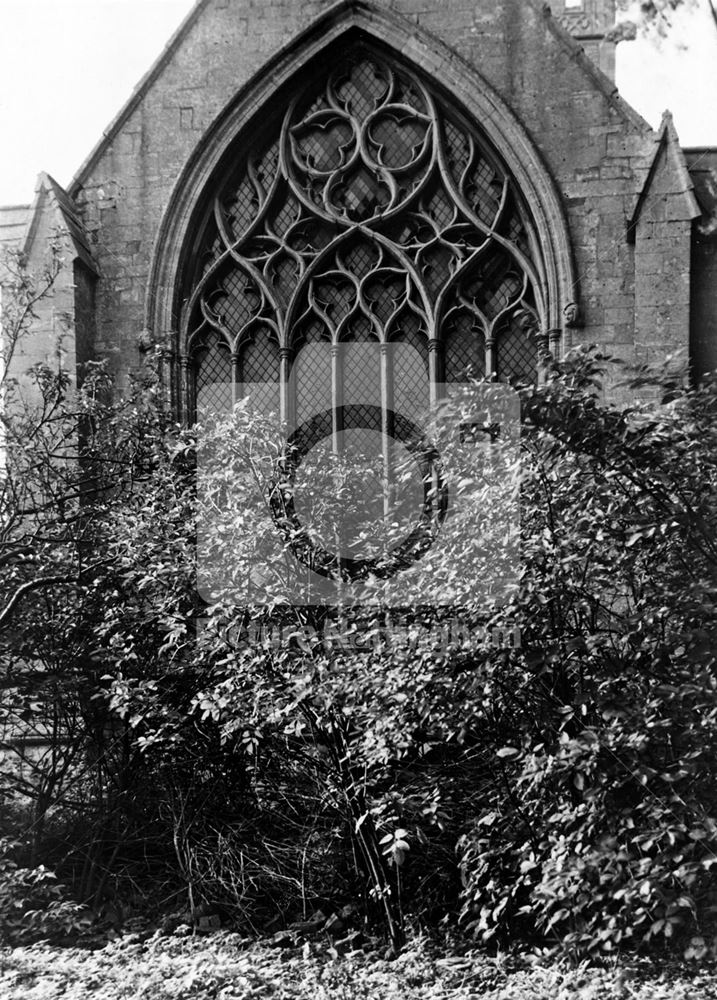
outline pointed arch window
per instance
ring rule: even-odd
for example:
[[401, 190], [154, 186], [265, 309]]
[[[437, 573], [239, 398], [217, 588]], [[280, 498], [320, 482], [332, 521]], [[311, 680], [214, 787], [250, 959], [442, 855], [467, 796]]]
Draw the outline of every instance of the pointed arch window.
[[[431, 83], [374, 48], [356, 44], [313, 78], [259, 134], [240, 137], [212, 194], [191, 267], [183, 317], [186, 405], [191, 414], [198, 391], [235, 396], [243, 382], [275, 381], [283, 407], [298, 412], [336, 404], [336, 395], [348, 378], [382, 386], [384, 404], [435, 392], [438, 385], [474, 377], [534, 380], [538, 362], [537, 332], [545, 315], [543, 263], [530, 212], [489, 138]], [[405, 349], [385, 352], [372, 372], [351, 362], [367, 356], [351, 346], [367, 341], [383, 345], [402, 344]], [[324, 353], [306, 349], [313, 345], [326, 345]]]

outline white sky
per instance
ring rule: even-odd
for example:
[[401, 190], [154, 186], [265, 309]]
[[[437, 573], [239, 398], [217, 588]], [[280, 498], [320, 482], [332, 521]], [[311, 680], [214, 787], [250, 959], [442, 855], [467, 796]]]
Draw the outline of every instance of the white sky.
[[[30, 202], [39, 170], [46, 170], [66, 185], [193, 4], [195, 0], [0, 0], [0, 205]], [[710, 19], [706, 0], [698, 0], [697, 10], [683, 11], [674, 17], [675, 32], [658, 47], [646, 38], [618, 45], [618, 83], [621, 93], [655, 126], [665, 108], [672, 110], [683, 146], [717, 145], [717, 31]]]

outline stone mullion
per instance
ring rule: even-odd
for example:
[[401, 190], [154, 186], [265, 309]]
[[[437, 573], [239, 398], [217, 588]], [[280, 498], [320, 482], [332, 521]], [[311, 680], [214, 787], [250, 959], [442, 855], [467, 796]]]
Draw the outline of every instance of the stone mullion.
[[[343, 372], [346, 352], [342, 350], [341, 344], [332, 343], [331, 347], [332, 411], [332, 450], [335, 455], [340, 455], [341, 451], [340, 435], [344, 427], [343, 414], [341, 410], [344, 401]], [[339, 531], [335, 538], [336, 549], [335, 554], [339, 566], [343, 568], [344, 562], [342, 554], [345, 550], [345, 538], [343, 532]], [[337, 582], [337, 588], [340, 605], [343, 593], [343, 583], [341, 577]]]
[[491, 334], [485, 338], [485, 370], [486, 378], [494, 380], [497, 376], [497, 345], [496, 338]]
[[382, 450], [384, 473], [384, 517], [389, 518], [391, 509], [393, 484], [391, 454], [395, 426], [394, 413], [395, 400], [394, 396], [393, 363], [393, 354], [390, 345], [384, 342], [380, 346], [381, 419], [382, 429]]
[[[431, 337], [428, 341], [429, 394], [431, 408], [435, 413], [435, 407], [437, 402], [439, 385], [443, 382], [444, 369], [444, 361], [443, 352], [445, 348], [445, 344], [435, 337]], [[439, 486], [437, 470], [432, 466], [430, 487], [434, 497]], [[426, 484], [423, 486], [425, 492]]]
[[296, 381], [294, 378], [294, 392], [291, 391], [290, 381], [291, 375], [292, 350], [288, 347], [281, 347], [280, 352], [279, 393], [280, 420], [283, 426], [295, 427], [296, 417]]
[[[538, 361], [538, 365], [537, 380], [539, 385], [545, 384], [551, 357], [554, 353], [552, 348], [555, 341], [555, 335], [556, 331], [552, 330], [545, 331], [543, 330], [539, 331], [535, 330], [534, 335], [537, 343]], [[561, 331], [557, 331], [558, 339]]]
[[189, 423], [193, 416], [196, 417], [196, 413], [192, 413], [192, 409], [196, 409], [196, 372], [192, 370], [189, 357], [182, 353], [179, 357], [179, 401], [180, 417], [183, 423]]
[[335, 454], [340, 454], [340, 434], [343, 429], [343, 415], [340, 409], [343, 405], [343, 367], [344, 353], [341, 349], [341, 345], [334, 343], [331, 347], [331, 373], [332, 385], [331, 389], [332, 403], [332, 449]]
[[443, 376], [444, 366], [442, 354], [442, 343], [436, 338], [430, 338], [428, 341], [428, 360], [430, 402], [433, 407], [437, 401], [438, 386], [443, 380]]
[[236, 404], [242, 396], [241, 389], [241, 357], [240, 352], [231, 352], [230, 358], [232, 383], [231, 388], [231, 395], [232, 407]]

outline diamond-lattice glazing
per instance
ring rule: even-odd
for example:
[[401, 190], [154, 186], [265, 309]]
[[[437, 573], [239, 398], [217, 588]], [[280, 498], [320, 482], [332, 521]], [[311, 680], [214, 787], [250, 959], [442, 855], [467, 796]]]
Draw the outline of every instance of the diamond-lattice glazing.
[[[239, 353], [234, 377], [248, 382], [279, 381], [281, 347], [291, 348], [296, 357], [292, 379], [283, 390], [285, 410], [308, 417], [319, 408], [332, 406], [331, 343], [341, 348], [337, 397], [381, 389], [381, 378], [389, 378], [376, 399], [393, 399], [396, 407], [410, 411], [429, 399], [428, 330], [441, 344], [437, 367], [449, 382], [486, 375], [486, 358], [493, 357], [498, 376], [525, 378], [536, 365], [536, 347], [511, 318], [525, 308], [541, 316], [539, 295], [525, 261], [538, 252], [532, 223], [510, 176], [487, 138], [421, 74], [398, 65], [361, 42], [339, 51], [334, 64], [306, 75], [309, 82], [295, 103], [278, 109], [238, 151], [225, 181], [217, 186], [215, 205], [194, 256], [192, 301], [196, 303], [185, 335], [200, 336], [208, 316]], [[231, 378], [228, 349], [205, 346], [194, 357], [197, 391], [220, 371]], [[361, 344], [392, 345], [384, 369], [367, 371]], [[496, 344], [493, 355], [486, 355], [486, 341]]]
[[500, 204], [503, 187], [502, 179], [498, 177], [494, 168], [481, 157], [473, 170], [469, 171], [466, 181], [466, 194], [476, 215], [485, 225], [490, 226], [494, 224]]
[[[293, 376], [295, 388], [296, 412], [297, 424], [301, 424], [315, 414], [332, 406], [332, 363], [330, 350], [308, 350], [305, 344], [299, 351], [293, 370]], [[324, 345], [317, 345], [320, 349]]]
[[390, 192], [388, 186], [382, 178], [377, 178], [367, 169], [360, 167], [345, 175], [344, 183], [339, 184], [334, 188], [332, 201], [335, 206], [351, 219], [360, 222], [371, 218], [387, 206], [390, 200]]
[[380, 355], [373, 347], [365, 342], [352, 342], [339, 345], [339, 355], [344, 401], [350, 403], [363, 403], [381, 407], [381, 388]]
[[246, 342], [241, 351], [239, 357], [240, 378], [243, 383], [278, 382], [280, 371], [280, 358], [278, 345], [266, 328], [259, 328], [251, 339]]
[[226, 412], [231, 405], [231, 389], [232, 379], [231, 358], [228, 346], [220, 341], [218, 335], [207, 334], [203, 344], [194, 351], [193, 358], [195, 397], [198, 416], [204, 417], [213, 413]]
[[278, 208], [271, 220], [271, 228], [277, 236], [284, 236], [289, 228], [297, 222], [301, 215], [301, 207], [297, 199], [291, 194], [287, 193], [283, 202]]
[[502, 380], [511, 380], [519, 383], [530, 384], [535, 382], [537, 369], [538, 358], [537, 345], [534, 338], [522, 328], [517, 319], [513, 318], [502, 330], [497, 339], [497, 375]]
[[344, 105], [351, 116], [360, 120], [364, 120], [368, 114], [375, 110], [388, 90], [388, 73], [380, 69], [377, 61], [362, 60], [352, 66], [347, 77], [340, 82], [336, 89], [339, 99]]
[[299, 157], [308, 167], [321, 172], [331, 171], [339, 167], [345, 161], [345, 150], [352, 137], [352, 129], [346, 124], [338, 120], [328, 126], [323, 122], [315, 127], [298, 130], [294, 136]]
[[405, 167], [411, 164], [422, 149], [426, 136], [427, 124], [416, 120], [412, 120], [404, 115], [384, 115], [372, 124], [370, 135], [378, 162], [393, 168]]
[[236, 337], [250, 320], [257, 315], [261, 305], [261, 296], [255, 283], [245, 274], [240, 271], [232, 270], [227, 274], [214, 302], [214, 311], [221, 319], [223, 325], [232, 338]]
[[227, 197], [224, 203], [225, 215], [233, 237], [238, 238], [247, 228], [256, 216], [259, 206], [259, 199], [255, 188], [248, 177], [244, 177]]
[[392, 354], [394, 410], [412, 419], [422, 419], [428, 411], [430, 400], [427, 335], [419, 327], [416, 316], [405, 317], [394, 339], [394, 349]]
[[448, 328], [443, 347], [445, 383], [467, 382], [470, 378], [482, 378], [485, 374], [485, 355], [484, 338], [477, 319], [467, 311], [462, 311], [453, 317]]
[[372, 279], [365, 283], [363, 290], [365, 300], [367, 301], [371, 310], [377, 316], [383, 328], [395, 312], [398, 305], [405, 296], [406, 292], [406, 283], [405, 276], [382, 270]]
[[349, 273], [360, 279], [365, 277], [379, 265], [380, 255], [379, 248], [372, 244], [363, 241], [352, 245], [347, 251], [343, 248], [336, 253], [340, 262]]

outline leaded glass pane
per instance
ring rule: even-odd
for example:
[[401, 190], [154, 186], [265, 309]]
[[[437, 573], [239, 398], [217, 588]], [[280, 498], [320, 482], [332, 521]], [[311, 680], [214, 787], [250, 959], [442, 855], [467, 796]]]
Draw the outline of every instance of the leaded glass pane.
[[454, 383], [465, 382], [470, 379], [479, 379], [485, 375], [485, 353], [482, 333], [475, 317], [465, 310], [454, 316], [450, 324], [444, 342], [444, 377], [446, 383]]
[[[279, 354], [282, 347], [294, 358], [292, 378], [283, 390], [288, 411], [309, 417], [321, 408], [331, 409], [352, 385], [370, 386], [399, 409], [428, 398], [428, 337], [435, 338], [446, 382], [487, 375], [534, 379], [536, 364], [535, 344], [524, 336], [516, 318], [524, 312], [545, 313], [539, 294], [543, 275], [532, 223], [513, 182], [489, 140], [420, 75], [362, 44], [336, 52], [336, 59], [278, 114], [230, 150], [197, 253], [196, 276], [190, 295], [186, 340], [200, 344], [192, 356], [198, 392], [220, 372], [231, 378], [228, 349], [209, 348], [201, 337], [211, 325], [237, 355], [234, 376], [241, 382], [279, 381]], [[381, 372], [362, 370], [361, 353], [348, 348], [361, 342], [410, 345], [411, 351], [396, 354]], [[487, 372], [486, 343], [495, 343], [496, 369]], [[346, 345], [333, 376], [330, 346]]]
[[421, 419], [427, 413], [430, 399], [428, 355], [428, 344], [425, 332], [421, 329], [416, 317], [410, 315], [403, 318], [393, 341], [395, 346], [390, 356], [393, 370], [393, 394], [395, 411], [405, 415], [411, 419]]
[[279, 350], [278, 345], [267, 330], [262, 328], [256, 332], [252, 339], [248, 340], [241, 351], [239, 356], [240, 378], [245, 383], [279, 382]]
[[195, 403], [198, 417], [206, 413], [227, 411], [231, 406], [231, 394], [232, 374], [230, 353], [227, 345], [219, 340], [219, 336], [208, 334], [195, 354]]
[[332, 361], [330, 352], [324, 349], [322, 344], [308, 345], [299, 354], [292, 373], [296, 397], [296, 421], [299, 426], [313, 415], [332, 408]]
[[534, 381], [538, 360], [537, 345], [535, 339], [517, 319], [513, 319], [500, 333], [497, 340], [497, 374], [500, 379], [513, 381], [517, 383], [530, 383]]

